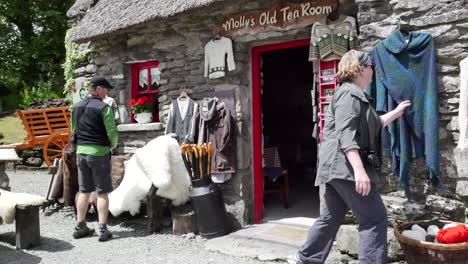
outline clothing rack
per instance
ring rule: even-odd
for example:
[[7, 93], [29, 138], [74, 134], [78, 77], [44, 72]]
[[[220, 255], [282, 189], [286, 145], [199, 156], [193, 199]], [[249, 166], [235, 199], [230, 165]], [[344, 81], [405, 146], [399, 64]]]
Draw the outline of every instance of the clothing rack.
[[318, 81], [319, 105], [319, 111], [318, 115], [319, 119], [319, 133], [318, 142], [321, 143], [323, 139], [323, 131], [325, 124], [325, 115], [328, 108], [330, 104], [335, 90], [338, 85], [338, 82], [336, 78], [336, 74], [338, 70], [338, 66], [339, 60], [324, 61], [320, 60], [319, 63]]

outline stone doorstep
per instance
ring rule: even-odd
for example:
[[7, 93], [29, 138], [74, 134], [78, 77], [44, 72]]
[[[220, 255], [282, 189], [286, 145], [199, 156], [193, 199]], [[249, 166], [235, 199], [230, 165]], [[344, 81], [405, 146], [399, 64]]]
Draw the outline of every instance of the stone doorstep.
[[[269, 222], [264, 224], [252, 225], [225, 236], [208, 240], [205, 245], [206, 249], [238, 257], [243, 257], [256, 258], [263, 261], [285, 260], [287, 256], [295, 253], [305, 240], [307, 235], [308, 227], [295, 225], [277, 224]], [[358, 232], [356, 226], [352, 225], [342, 225], [338, 234], [326, 263], [343, 263], [342, 260], [353, 261], [352, 257], [346, 254], [342, 254], [339, 252], [347, 252], [351, 255], [357, 255]], [[393, 229], [389, 228], [387, 233], [389, 238], [389, 260], [398, 261], [404, 259], [404, 257], [398, 242], [393, 235]]]
[[293, 247], [299, 247], [305, 241], [308, 229], [306, 228], [280, 224], [275, 224], [265, 223], [267, 224], [262, 224], [250, 226], [230, 234], [228, 235], [237, 238], [244, 238], [253, 239], [272, 242], [287, 245]]
[[264, 223], [266, 224], [252, 225], [225, 236], [208, 240], [205, 247], [209, 250], [221, 252], [221, 253], [234, 256], [256, 258], [263, 261], [285, 260], [288, 255], [294, 254], [306, 238], [307, 232], [307, 228], [280, 224]]
[[243, 238], [237, 238], [230, 236], [227, 236], [208, 240], [205, 246], [207, 250], [219, 252], [230, 256], [254, 258], [264, 261], [285, 260], [287, 256], [294, 254], [297, 250], [297, 248], [281, 244], [253, 239]]
[[263, 261], [285, 260], [287, 256], [293, 254], [297, 251], [297, 247], [282, 244], [259, 239], [244, 237], [237, 237], [232, 235], [228, 235], [223, 237], [208, 240], [205, 246], [207, 250], [216, 251], [228, 255], [242, 257], [256, 258]]

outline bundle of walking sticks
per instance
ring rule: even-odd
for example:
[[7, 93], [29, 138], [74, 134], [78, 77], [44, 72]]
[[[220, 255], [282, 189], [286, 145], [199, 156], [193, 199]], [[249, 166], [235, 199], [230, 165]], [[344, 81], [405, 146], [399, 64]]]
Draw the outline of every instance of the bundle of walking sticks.
[[212, 142], [207, 143], [209, 144], [204, 143], [203, 145], [191, 144], [182, 143], [181, 148], [181, 153], [184, 163], [189, 175], [191, 180], [199, 179], [203, 179], [211, 176], [211, 160], [213, 152]]

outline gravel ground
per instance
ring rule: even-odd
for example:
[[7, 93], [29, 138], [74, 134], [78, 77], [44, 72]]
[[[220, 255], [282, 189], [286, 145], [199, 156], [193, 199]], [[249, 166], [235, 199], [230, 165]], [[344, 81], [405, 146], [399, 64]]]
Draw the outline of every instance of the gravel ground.
[[[283, 262], [266, 262], [256, 259], [242, 258], [225, 255], [217, 252], [212, 252], [205, 249], [206, 240], [197, 235], [194, 239], [188, 239], [181, 236], [172, 235], [169, 229], [157, 234], [146, 234], [146, 221], [144, 217], [111, 218], [109, 222], [109, 230], [114, 234], [114, 239], [102, 243], [97, 241], [97, 235], [76, 240], [71, 237], [75, 223], [72, 207], [50, 207], [40, 214], [41, 245], [29, 250], [15, 250], [15, 231], [14, 224], [8, 225], [0, 225], [0, 263], [19, 263], [23, 264], [44, 263], [158, 263], [186, 263], [261, 264], [278, 264]], [[42, 171], [20, 171], [14, 172], [8, 171], [12, 191], [19, 192], [26, 192], [45, 196], [51, 176]], [[95, 216], [91, 215], [88, 226], [97, 228], [97, 221]]]

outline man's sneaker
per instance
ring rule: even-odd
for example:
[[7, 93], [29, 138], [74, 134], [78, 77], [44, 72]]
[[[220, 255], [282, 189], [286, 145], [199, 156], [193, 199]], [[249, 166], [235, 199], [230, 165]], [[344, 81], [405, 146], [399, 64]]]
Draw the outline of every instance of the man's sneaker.
[[100, 229], [99, 232], [99, 236], [98, 241], [100, 242], [104, 242], [109, 240], [113, 237], [111, 232], [107, 229]]
[[286, 258], [288, 264], [303, 264], [303, 263], [299, 258], [297, 254], [295, 254], [293, 255], [287, 256], [287, 260]]
[[77, 239], [93, 235], [95, 231], [94, 229], [91, 229], [86, 226], [82, 227], [76, 226], [73, 235], [74, 238]]

